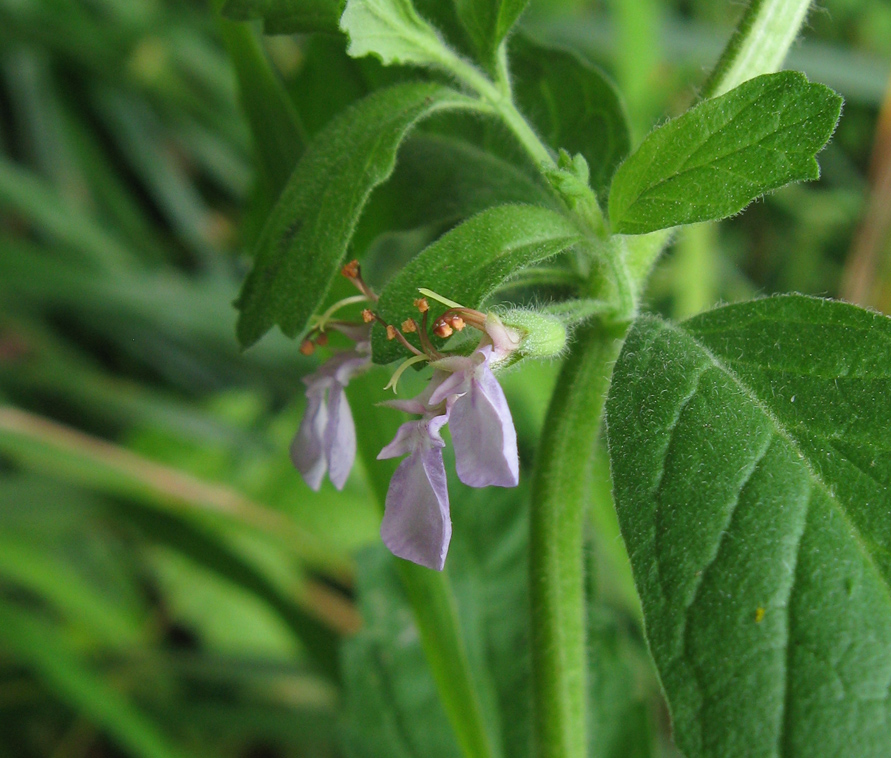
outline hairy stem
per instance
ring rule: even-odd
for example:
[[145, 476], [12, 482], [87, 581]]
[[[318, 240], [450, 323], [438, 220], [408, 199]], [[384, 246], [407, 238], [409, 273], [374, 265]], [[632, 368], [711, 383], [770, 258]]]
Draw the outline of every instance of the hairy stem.
[[583, 552], [583, 506], [589, 494], [590, 467], [612, 366], [620, 348], [623, 329], [610, 332], [598, 324], [581, 328], [573, 352], [562, 369], [547, 415], [533, 480], [530, 547], [530, 595], [532, 615], [532, 642], [535, 739], [539, 758], [582, 758], [587, 755], [587, 670]]

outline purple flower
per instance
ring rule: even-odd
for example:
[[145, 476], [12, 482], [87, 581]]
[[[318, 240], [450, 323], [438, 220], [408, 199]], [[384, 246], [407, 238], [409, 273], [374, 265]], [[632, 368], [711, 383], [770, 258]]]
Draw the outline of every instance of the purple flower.
[[493, 352], [492, 344], [485, 344], [468, 357], [445, 358], [437, 366], [454, 372], [439, 384], [430, 397], [430, 403], [434, 405], [448, 398], [451, 406], [450, 426], [456, 453], [456, 468], [460, 481], [472, 487], [498, 486], [513, 487], [519, 483], [519, 467], [516, 432], [505, 396], [489, 365]]
[[381, 536], [384, 543], [394, 555], [435, 570], [442, 570], [451, 536], [451, 526], [446, 477], [442, 453], [445, 444], [439, 431], [448, 420], [448, 411], [437, 415], [428, 415], [419, 420], [402, 424], [393, 441], [382, 450], [377, 459], [386, 459], [408, 454], [407, 458], [401, 462], [391, 480], [386, 499], [385, 512], [381, 527]]
[[336, 328], [357, 341], [355, 349], [338, 352], [322, 365], [316, 372], [303, 378], [306, 387], [307, 408], [290, 448], [291, 459], [311, 489], [318, 490], [326, 472], [336, 489], [342, 489], [355, 460], [356, 448], [355, 426], [344, 390], [353, 376], [367, 369], [371, 362], [370, 347], [370, 327], [352, 327], [348, 329], [332, 324], [330, 328]]

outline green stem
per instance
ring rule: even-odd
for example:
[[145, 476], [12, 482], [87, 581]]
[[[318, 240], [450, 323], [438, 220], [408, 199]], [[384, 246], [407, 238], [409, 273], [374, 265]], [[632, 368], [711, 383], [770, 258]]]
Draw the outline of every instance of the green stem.
[[[615, 358], [621, 347], [625, 326], [617, 325], [609, 332], [604, 325], [584, 326], [562, 371], [548, 410], [533, 481], [530, 546], [530, 584], [535, 738], [538, 758], [581, 758], [587, 755], [587, 658], [586, 654], [583, 540], [584, 505], [589, 495], [590, 460], [599, 428], [602, 409]], [[705, 88], [704, 96], [715, 96], [755, 76], [774, 71], [781, 64], [804, 19], [809, 3], [802, 0], [754, 0]], [[626, 308], [632, 318], [653, 264], [670, 238], [671, 229], [636, 237], [613, 237], [612, 245], [628, 284]]]
[[547, 415], [533, 480], [530, 547], [530, 585], [535, 739], [539, 758], [582, 758], [587, 755], [587, 670], [583, 552], [583, 507], [588, 495], [591, 461], [599, 429], [602, 408], [614, 360], [618, 354], [624, 329], [610, 333], [597, 324], [580, 329], [573, 351], [562, 370]]
[[[424, 652], [442, 704], [455, 734], [464, 758], [493, 758], [496, 754], [483, 717], [481, 702], [478, 696], [460, 626], [457, 606], [447, 571], [437, 572], [394, 557], [398, 571], [415, 618]], [[351, 383], [348, 392], [357, 426], [364, 431], [358, 436], [359, 454], [365, 469], [369, 486], [383, 513], [388, 487], [396, 462], [376, 460], [377, 453], [391, 439], [399, 420], [397, 414], [391, 414], [382, 421], [379, 407], [375, 408], [379, 393], [373, 391], [372, 384], [384, 385], [379, 373], [372, 373]]]
[[796, 37], [812, 0], [753, 0], [748, 7], [735, 32], [705, 85], [702, 94], [703, 99], [715, 97], [725, 93], [753, 77], [778, 70]]

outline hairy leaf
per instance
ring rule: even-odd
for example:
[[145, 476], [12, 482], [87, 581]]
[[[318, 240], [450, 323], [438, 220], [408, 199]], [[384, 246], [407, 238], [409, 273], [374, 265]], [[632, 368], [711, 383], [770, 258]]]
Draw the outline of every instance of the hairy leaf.
[[843, 303], [786, 295], [717, 309], [676, 326], [650, 316], [635, 323], [617, 363], [607, 406], [608, 434], [617, 508], [643, 607], [649, 641], [672, 710], [676, 743], [689, 758], [751, 755], [818, 758], [843, 755], [877, 758], [891, 754], [891, 655], [891, 319]]
[[445, 45], [434, 28], [418, 15], [410, 0], [348, 0], [340, 24], [341, 30], [349, 35], [350, 42], [347, 53], [357, 58], [372, 54], [380, 58], [385, 65], [398, 64], [432, 65], [437, 66], [444, 64]]
[[225, 16], [233, 20], [240, 21], [262, 19], [264, 24], [264, 32], [268, 34], [280, 34], [303, 33], [318, 31], [336, 33], [339, 19], [343, 9], [343, 0], [226, 0], [222, 11]]
[[438, 84], [417, 83], [396, 86], [371, 95], [339, 117], [317, 136], [296, 168], [266, 224], [257, 243], [254, 264], [237, 303], [241, 313], [238, 325], [238, 338], [245, 348], [258, 340], [276, 322], [287, 336], [298, 335], [327, 294], [369, 193], [392, 173], [396, 152], [407, 132], [419, 119], [446, 108], [473, 107], [473, 100]]
[[[389, 323], [399, 327], [405, 319], [420, 316], [413, 303], [418, 296], [418, 287], [424, 287], [467, 307], [478, 308], [499, 285], [521, 270], [566, 250], [581, 239], [580, 231], [564, 216], [546, 208], [523, 205], [503, 205], [480, 213], [449, 232], [424, 250], [399, 272], [384, 288], [377, 307], [378, 314]], [[373, 355], [376, 362], [387, 363], [403, 355], [404, 349], [394, 341], [387, 341], [383, 328], [376, 324], [373, 336]], [[445, 306], [431, 301], [429, 315], [431, 321], [444, 312]], [[415, 334], [409, 336], [419, 345]]]
[[480, 58], [485, 65], [490, 66], [494, 61], [499, 46], [527, 5], [529, 0], [454, 0], [458, 16], [471, 39]]
[[842, 99], [825, 85], [809, 83], [803, 73], [783, 72], [753, 78], [723, 96], [703, 102], [681, 116], [654, 130], [617, 171], [609, 195], [609, 216], [615, 233], [641, 234], [678, 225], [723, 218], [739, 212], [755, 198], [792, 182], [817, 179], [820, 171], [815, 157], [831, 136], [839, 117]]
[[587, 161], [590, 171], [590, 183], [600, 199], [605, 202], [611, 178], [618, 165], [627, 155], [630, 147], [630, 138], [627, 120], [616, 90], [601, 71], [575, 53], [543, 46], [519, 35], [510, 42], [511, 67], [515, 80], [515, 95], [520, 109], [531, 121], [545, 141], [554, 149], [563, 148], [572, 154], [581, 153]]

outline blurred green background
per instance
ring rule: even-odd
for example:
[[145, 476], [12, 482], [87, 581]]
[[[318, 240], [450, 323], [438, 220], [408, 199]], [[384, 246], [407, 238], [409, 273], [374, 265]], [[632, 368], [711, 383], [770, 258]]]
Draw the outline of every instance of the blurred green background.
[[[356, 560], [358, 549], [376, 545], [380, 511], [357, 472], [343, 491], [309, 492], [286, 454], [303, 406], [301, 376], [317, 364], [276, 332], [245, 354], [235, 344], [233, 301], [249, 264], [247, 253], [281, 181], [308, 142], [335, 112], [397, 73], [347, 59], [337, 37], [260, 36], [252, 26], [217, 19], [205, 3], [170, 0], [0, 0], [0, 755], [63, 758], [122, 756], [330, 756], [363, 754], [356, 714], [381, 694], [355, 685], [371, 650], [388, 667], [388, 640], [409, 622], [355, 587], [387, 587], [370, 581], [377, 558]], [[821, 159], [822, 181], [781, 190], [729, 222], [685, 228], [650, 283], [648, 306], [678, 319], [723, 302], [786, 290], [841, 297], [891, 313], [891, 99], [891, 6], [884, 0], [828, 0], [815, 10], [787, 65], [835, 88], [847, 99], [840, 127]], [[529, 35], [576, 49], [611, 73], [625, 98], [637, 142], [658, 121], [687, 108], [741, 13], [738, 3], [614, 0], [602, 3], [534, 0], [522, 22]], [[657, 691], [644, 657], [635, 602], [609, 514], [594, 514], [600, 599], [615, 611], [612, 623], [638, 652], [643, 689]], [[525, 458], [533, 448], [557, 366], [543, 365], [512, 374], [505, 379]], [[253, 97], [263, 97], [261, 74], [240, 97], [231, 56], [245, 72], [260, 54], [272, 62], [288, 95], [284, 136], [247, 117]], [[415, 249], [431, 237], [430, 226], [395, 229], [383, 187], [359, 229], [355, 250]], [[356, 391], [378, 394], [386, 375], [372, 372]], [[655, 703], [650, 721], [664, 733], [664, 714]], [[256, 160], [273, 145], [281, 162]], [[475, 559], [455, 557], [457, 577]], [[426, 676], [416, 651], [406, 665]], [[340, 657], [342, 639], [353, 639], [346, 658]], [[504, 580], [522, 588], [522, 572]]]

